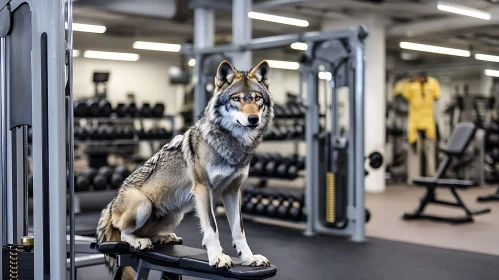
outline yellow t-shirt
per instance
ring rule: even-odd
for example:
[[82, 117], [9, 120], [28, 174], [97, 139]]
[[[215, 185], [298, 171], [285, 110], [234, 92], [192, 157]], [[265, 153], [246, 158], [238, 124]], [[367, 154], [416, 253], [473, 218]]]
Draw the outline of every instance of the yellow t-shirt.
[[409, 81], [404, 85], [403, 96], [409, 103], [408, 130], [408, 142], [413, 143], [417, 141], [418, 130], [424, 130], [427, 138], [436, 139], [436, 128], [433, 109], [434, 105], [434, 101], [440, 97], [440, 88], [437, 80], [431, 77], [427, 77], [427, 81], [423, 83], [416, 81]]

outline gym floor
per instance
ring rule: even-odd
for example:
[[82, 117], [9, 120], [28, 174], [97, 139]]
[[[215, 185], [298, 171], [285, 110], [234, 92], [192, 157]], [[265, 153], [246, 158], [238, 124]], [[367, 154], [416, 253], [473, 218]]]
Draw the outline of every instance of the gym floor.
[[[479, 203], [475, 202], [478, 196], [493, 194], [496, 189], [496, 185], [489, 188], [476, 188], [458, 191], [465, 203], [472, 209], [490, 207], [492, 213], [474, 216], [475, 222], [456, 225], [422, 220], [416, 221], [405, 221], [401, 219], [404, 212], [413, 212], [417, 207], [420, 199], [425, 192], [425, 188], [411, 187], [404, 185], [388, 185], [385, 193], [366, 193], [366, 207], [371, 210], [372, 216], [370, 222], [366, 224], [366, 232], [368, 236], [391, 240], [451, 249], [455, 249], [494, 255], [499, 256], [499, 212], [499, 202]], [[452, 216], [458, 216], [463, 214], [462, 210], [430, 204], [425, 211], [429, 213]], [[453, 200], [453, 198], [448, 190], [442, 189], [437, 191], [437, 197], [444, 199]], [[383, 213], [382, 216], [376, 213]]]
[[[499, 209], [496, 205], [491, 214], [478, 217], [476, 223], [456, 226], [431, 222], [405, 222], [400, 219], [401, 209], [411, 210], [416, 204], [422, 192], [418, 189], [399, 186], [389, 188], [384, 195], [368, 194], [367, 203], [373, 216], [367, 227], [367, 232], [370, 237], [368, 242], [359, 244], [350, 242], [344, 238], [322, 235], [311, 237], [305, 237], [300, 230], [253, 222], [245, 220], [245, 227], [249, 243], [253, 251], [267, 256], [278, 268], [278, 274], [274, 279], [455, 279], [496, 279], [499, 274], [499, 258], [497, 250], [497, 230], [494, 234], [488, 230], [473, 230], [477, 227], [492, 227], [488, 222], [496, 217]], [[194, 247], [201, 247], [201, 237], [197, 217], [189, 214], [175, 232], [183, 238], [186, 245]], [[78, 269], [78, 280], [108, 279], [106, 267], [102, 266]], [[237, 254], [231, 246], [230, 229], [225, 218], [219, 216], [220, 239], [226, 252], [231, 255]], [[472, 200], [478, 194], [489, 194], [493, 189], [468, 191], [464, 197], [467, 202]], [[98, 213], [80, 215], [77, 221], [96, 222], [98, 218]], [[458, 248], [461, 243], [461, 250], [437, 248], [433, 246], [410, 244], [414, 243]], [[486, 237], [474, 234], [479, 232], [489, 232], [487, 242], [480, 239]], [[376, 216], [377, 210], [383, 210], [385, 217]], [[157, 274], [151, 272], [150, 279], [156, 279]], [[404, 237], [406, 242], [392, 241]], [[485, 253], [477, 253], [468, 251], [481, 251]]]

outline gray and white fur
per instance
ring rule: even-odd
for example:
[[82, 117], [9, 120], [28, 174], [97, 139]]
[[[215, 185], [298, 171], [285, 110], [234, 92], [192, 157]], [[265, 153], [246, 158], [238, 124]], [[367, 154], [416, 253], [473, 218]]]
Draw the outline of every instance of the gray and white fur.
[[97, 229], [97, 240], [99, 244], [108, 241], [126, 241], [133, 247], [140, 250], [152, 248], [153, 243], [167, 243], [178, 239], [173, 232], [186, 213], [195, 208], [198, 215], [203, 236], [202, 245], [206, 247], [210, 265], [217, 267], [229, 267], [233, 264], [231, 258], [224, 254], [219, 239], [219, 232], [213, 210], [214, 196], [221, 194], [231, 229], [233, 244], [244, 265], [269, 266], [269, 261], [263, 255], [254, 255], [247, 243], [241, 215], [241, 185], [247, 177], [250, 161], [266, 130], [273, 117], [273, 100], [268, 88], [269, 82], [269, 64], [264, 60], [249, 72], [238, 72], [229, 62], [223, 61], [218, 68], [215, 80], [216, 89], [201, 118], [182, 135], [178, 135], [126, 179], [115, 197], [102, 212]]

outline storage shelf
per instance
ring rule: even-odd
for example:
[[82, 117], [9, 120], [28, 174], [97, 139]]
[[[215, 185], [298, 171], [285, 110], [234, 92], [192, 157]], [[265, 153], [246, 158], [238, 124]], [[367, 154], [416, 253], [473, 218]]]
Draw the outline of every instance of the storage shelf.
[[176, 116], [170, 115], [166, 115], [162, 117], [122, 117], [124, 118], [118, 117], [108, 117], [110, 118], [94, 117], [74, 118], [74, 121], [87, 120], [92, 121], [92, 120], [104, 122], [130, 122], [140, 120], [174, 120]]
[[242, 214], [242, 218], [257, 222], [262, 222], [266, 223], [275, 224], [277, 223], [284, 226], [292, 227], [296, 228], [300, 228], [300, 229], [305, 226], [305, 222], [303, 221], [295, 221], [270, 217], [260, 216], [251, 214], [243, 213]]
[[74, 143], [76, 145], [134, 145], [139, 143], [140, 142], [163, 142], [165, 143], [171, 140], [171, 138], [167, 138], [165, 139], [132, 139], [110, 140], [75, 140]]
[[293, 138], [289, 138], [291, 139], [263, 139], [263, 143], [276, 142], [305, 142], [305, 139]]
[[304, 176], [303, 175], [299, 175], [295, 178], [291, 179], [290, 178], [274, 177], [265, 176], [253, 175], [249, 175], [248, 178], [253, 178], [265, 180], [280, 180], [289, 181], [293, 181], [299, 178], [304, 178]]

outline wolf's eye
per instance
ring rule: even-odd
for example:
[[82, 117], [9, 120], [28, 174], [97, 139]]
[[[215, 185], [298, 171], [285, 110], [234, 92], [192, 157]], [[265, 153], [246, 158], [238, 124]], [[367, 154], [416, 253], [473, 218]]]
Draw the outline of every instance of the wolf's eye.
[[230, 98], [232, 99], [232, 100], [237, 102], [240, 101], [240, 97], [236, 97], [238, 96]]
[[258, 101], [262, 98], [260, 96], [256, 96], [255, 99], [255, 101]]

